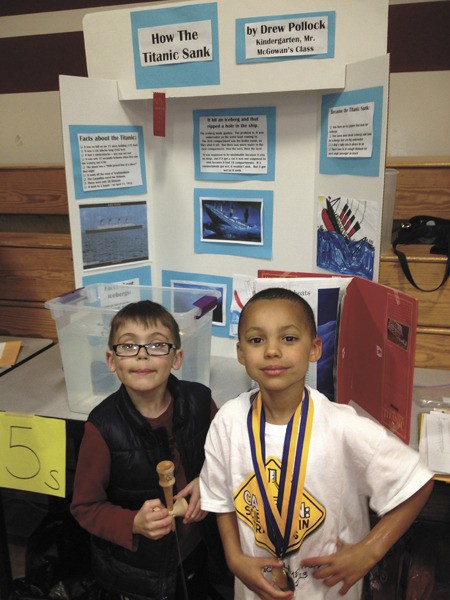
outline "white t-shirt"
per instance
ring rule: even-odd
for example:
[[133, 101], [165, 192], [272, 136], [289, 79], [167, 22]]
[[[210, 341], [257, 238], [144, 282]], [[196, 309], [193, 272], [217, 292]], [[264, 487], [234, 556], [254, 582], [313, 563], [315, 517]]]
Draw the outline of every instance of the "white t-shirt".
[[[312, 577], [313, 569], [301, 567], [301, 561], [308, 557], [328, 555], [335, 552], [337, 537], [346, 543], [357, 543], [369, 532], [368, 505], [381, 516], [406, 500], [422, 487], [433, 475], [421, 462], [419, 455], [380, 425], [360, 416], [350, 406], [333, 403], [316, 390], [309, 390], [314, 412], [304, 491], [298, 532], [302, 545], [284, 559], [296, 583], [295, 598], [308, 598], [308, 600], [342, 598], [338, 593], [342, 583], [330, 589], [323, 582]], [[267, 549], [256, 544], [253, 525], [259, 509], [250, 488], [255, 482], [247, 425], [247, 419], [252, 391], [244, 393], [223, 405], [212, 422], [205, 445], [206, 459], [200, 477], [201, 505], [204, 510], [216, 513], [228, 513], [236, 510], [242, 551], [245, 555], [262, 557], [271, 555]], [[267, 423], [265, 431], [266, 465], [270, 463], [271, 475], [276, 483], [278, 477], [286, 426]], [[236, 579], [235, 600], [256, 600], [257, 596]], [[355, 600], [361, 597], [362, 581], [350, 589], [345, 598]]]

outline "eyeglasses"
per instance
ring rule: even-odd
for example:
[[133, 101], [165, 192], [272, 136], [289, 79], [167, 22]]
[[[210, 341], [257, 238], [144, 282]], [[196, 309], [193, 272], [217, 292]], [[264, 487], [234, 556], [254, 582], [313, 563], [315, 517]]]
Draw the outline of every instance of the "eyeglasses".
[[113, 350], [118, 357], [130, 357], [137, 356], [139, 353], [141, 348], [145, 348], [147, 355], [152, 356], [164, 356], [169, 354], [172, 349], [177, 349], [175, 344], [163, 342], [151, 342], [153, 343], [141, 344], [129, 343], [117, 344], [112, 346]]

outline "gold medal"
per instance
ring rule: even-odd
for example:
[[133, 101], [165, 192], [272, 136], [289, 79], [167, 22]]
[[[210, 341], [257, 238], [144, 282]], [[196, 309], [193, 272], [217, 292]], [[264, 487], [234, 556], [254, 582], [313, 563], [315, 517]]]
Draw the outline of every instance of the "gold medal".
[[272, 581], [276, 587], [283, 591], [295, 591], [295, 583], [292, 575], [287, 567], [283, 566], [284, 567], [276, 567], [272, 569]]
[[[272, 546], [274, 555], [282, 558], [289, 552], [289, 548], [295, 545], [295, 538], [298, 527], [298, 517], [302, 500], [313, 417], [313, 404], [309, 396], [308, 390], [305, 388], [303, 401], [299, 405], [287, 426], [283, 448], [280, 481], [276, 500], [271, 494], [267, 479], [266, 466], [265, 437], [265, 418], [261, 397], [259, 393], [248, 412], [247, 425], [254, 469], [257, 485], [258, 505], [264, 509], [259, 512], [261, 531], [269, 538], [266, 547]], [[277, 577], [275, 572], [280, 572], [280, 583], [275, 584], [289, 590], [294, 584], [292, 577], [287, 569], [280, 568], [271, 573]]]

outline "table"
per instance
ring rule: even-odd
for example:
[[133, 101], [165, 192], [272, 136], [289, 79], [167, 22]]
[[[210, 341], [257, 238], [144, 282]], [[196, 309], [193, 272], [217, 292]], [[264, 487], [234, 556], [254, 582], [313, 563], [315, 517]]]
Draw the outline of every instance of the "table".
[[[69, 407], [59, 346], [56, 344], [30, 359], [18, 369], [13, 369], [3, 375], [0, 381], [0, 411], [20, 412], [39, 416], [59, 418], [67, 420], [86, 420], [88, 415], [71, 411]], [[250, 388], [251, 381], [246, 374], [245, 370], [236, 359], [212, 356], [210, 385], [214, 399], [219, 407], [227, 400]]]
[[[0, 377], [4, 376], [8, 373], [13, 372], [19, 365], [21, 366], [35, 356], [44, 351], [52, 345], [53, 341], [49, 339], [11, 336], [0, 336], [0, 342], [4, 342], [16, 340], [21, 340], [21, 346], [17, 361], [14, 365], [8, 366], [0, 367]], [[0, 598], [6, 598], [11, 587], [12, 578], [9, 551], [7, 540], [2, 501], [0, 495]]]
[[50, 347], [54, 343], [51, 339], [8, 336], [0, 336], [0, 343], [11, 341], [20, 340], [21, 342], [21, 346], [16, 364], [9, 366], [4, 366], [0, 367], [0, 376], [4, 375], [7, 372], [15, 368], [32, 357]]
[[442, 390], [448, 387], [448, 396], [450, 396], [450, 371], [446, 370], [437, 370], [422, 368], [416, 368], [414, 372], [414, 382], [412, 408], [411, 431], [411, 436], [410, 445], [417, 450], [419, 446], [418, 423], [418, 416], [420, 412], [423, 412], [427, 409], [419, 402], [424, 399], [432, 399], [436, 394], [436, 389], [439, 388]]

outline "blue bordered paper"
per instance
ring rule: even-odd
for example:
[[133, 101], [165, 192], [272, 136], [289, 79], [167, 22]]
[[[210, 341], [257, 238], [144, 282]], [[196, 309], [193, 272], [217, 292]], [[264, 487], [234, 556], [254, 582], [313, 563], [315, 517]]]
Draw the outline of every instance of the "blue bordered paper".
[[144, 200], [130, 202], [84, 203], [79, 205], [81, 239], [82, 243], [83, 270], [114, 267], [122, 264], [146, 261], [150, 260], [148, 237], [148, 215], [147, 204]]
[[[75, 197], [78, 200], [107, 197], [124, 196], [144, 194], [147, 192], [143, 130], [142, 126], [124, 125], [70, 125], [69, 130]], [[129, 186], [120, 181], [114, 188], [113, 167], [108, 166], [108, 175], [105, 181], [105, 187], [100, 189], [90, 189], [86, 190], [83, 186], [83, 178], [87, 176], [86, 169], [98, 169], [100, 174], [101, 167], [93, 162], [102, 160], [100, 146], [96, 155], [95, 147], [93, 147], [91, 157], [84, 162], [80, 153], [80, 136], [91, 137], [94, 145], [96, 137], [107, 138], [125, 136], [129, 134], [135, 136], [137, 140], [136, 156], [132, 159], [132, 167], [128, 156], [124, 161], [124, 166], [117, 165], [116, 169], [121, 172], [134, 170], [133, 184]], [[114, 159], [114, 163], [120, 163], [119, 152], [121, 148], [116, 148], [110, 152], [109, 157]]]
[[[341, 174], [378, 177], [380, 173], [383, 97], [383, 86], [375, 87], [326, 95], [322, 96], [321, 117], [320, 162], [320, 174]], [[333, 108], [364, 104], [365, 103], [373, 103], [373, 130], [372, 153], [371, 157], [327, 157], [327, 145], [329, 126], [329, 111]]]
[[[336, 13], [332, 11], [270, 16], [261, 16], [249, 18], [236, 19], [236, 60], [237, 64], [260, 62], [269, 62], [289, 60], [321, 59], [334, 58], [335, 50]], [[314, 49], [317, 42], [317, 37], [314, 29], [303, 29], [302, 23], [313, 25], [313, 23], [322, 24], [326, 23], [326, 49]], [[255, 35], [261, 36], [260, 55], [247, 58], [246, 53], [246, 43], [248, 36], [252, 36], [253, 31]]]
[[[130, 12], [136, 89], [157, 89], [177, 87], [220, 85], [220, 73], [217, 3], [207, 3], [160, 9]], [[148, 30], [152, 51], [146, 55], [147, 62], [143, 63], [140, 48], [140, 38]], [[196, 35], [195, 28], [196, 21], [203, 32], [206, 27], [208, 34], [208, 44], [196, 44], [192, 37]], [[186, 32], [183, 36], [190, 39], [180, 39], [177, 30], [183, 31], [183, 24], [186, 24]], [[193, 54], [197, 55], [194, 61], [188, 58]], [[167, 59], [173, 61], [168, 64]]]
[[151, 265], [146, 265], [133, 268], [110, 271], [105, 271], [93, 274], [85, 275], [82, 278], [82, 282], [83, 286], [98, 283], [121, 283], [129, 285], [150, 286], [152, 281]]
[[[275, 107], [247, 107], [249, 108], [198, 110], [193, 111], [194, 129], [194, 147], [195, 179], [200, 180], [227, 180], [231, 181], [248, 180], [258, 180], [273, 181], [275, 177], [275, 165], [276, 111]], [[206, 153], [205, 147], [207, 143], [214, 148], [214, 158], [219, 166], [215, 172], [213, 165], [207, 171], [202, 168], [202, 159]], [[247, 155], [250, 164], [246, 166], [239, 158], [239, 153]], [[225, 140], [225, 134], [228, 146], [221, 146], [221, 142]], [[257, 144], [261, 147], [257, 150]]]
[[[273, 197], [273, 192], [268, 190], [240, 190], [218, 189], [203, 189], [195, 188], [194, 193], [194, 249], [196, 253], [204, 253], [243, 256], [267, 259], [272, 258]], [[214, 231], [208, 226], [207, 219], [214, 219], [214, 214], [217, 215], [217, 226]], [[250, 232], [240, 224], [246, 224], [247, 210], [248, 214], [247, 223], [253, 228]], [[219, 213], [224, 213], [226, 218]], [[208, 212], [209, 206], [212, 210]], [[211, 230], [214, 235], [210, 235]]]

